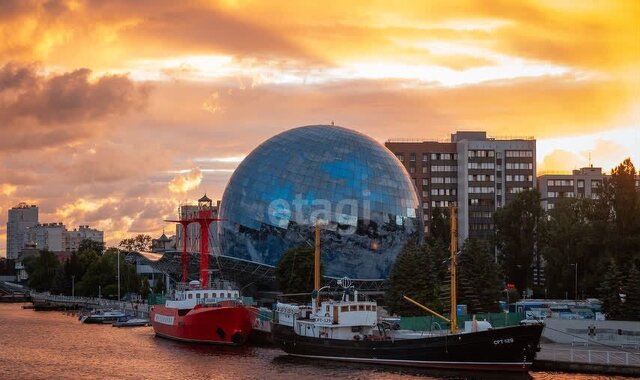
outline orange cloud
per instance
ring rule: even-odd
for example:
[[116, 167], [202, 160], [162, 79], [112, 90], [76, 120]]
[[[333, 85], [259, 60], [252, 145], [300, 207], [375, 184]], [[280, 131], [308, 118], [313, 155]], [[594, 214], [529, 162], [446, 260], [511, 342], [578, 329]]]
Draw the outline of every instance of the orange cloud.
[[[481, 129], [492, 135], [532, 135], [541, 140], [584, 135], [597, 136], [603, 142], [551, 146], [539, 169], [572, 169], [586, 164], [589, 146], [594, 163], [616, 161], [616, 139], [606, 133], [640, 125], [640, 49], [637, 30], [639, 2], [484, 1], [456, 0], [441, 2], [406, 1], [396, 3], [337, 1], [316, 2], [264, 1], [174, 2], [0, 0], [0, 196], [4, 206], [27, 200], [40, 205], [42, 221], [62, 221], [70, 225], [89, 223], [105, 230], [109, 245], [137, 232], [159, 233], [165, 217], [174, 214], [179, 200], [197, 200], [201, 191], [220, 196], [238, 160], [222, 161], [206, 157], [242, 157], [273, 134], [296, 126], [334, 121], [383, 141], [391, 137], [442, 138], [456, 130]], [[6, 212], [0, 212], [0, 229], [6, 222]]]
[[168, 187], [171, 192], [179, 193], [183, 193], [194, 189], [198, 187], [201, 182], [203, 177], [202, 173], [200, 169], [196, 167], [192, 169], [187, 173], [183, 175], [179, 175], [175, 177], [169, 182]]

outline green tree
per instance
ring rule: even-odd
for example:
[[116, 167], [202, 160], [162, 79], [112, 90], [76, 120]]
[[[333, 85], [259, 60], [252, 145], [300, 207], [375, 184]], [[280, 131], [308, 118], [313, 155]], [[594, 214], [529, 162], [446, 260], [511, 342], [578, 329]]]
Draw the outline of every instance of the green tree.
[[[312, 291], [314, 287], [314, 248], [303, 245], [298, 247], [287, 250], [282, 257], [276, 266], [275, 275], [280, 291], [286, 294], [301, 293], [308, 293]], [[321, 263], [321, 275], [323, 272], [323, 266]]]
[[613, 202], [612, 206], [615, 216], [616, 226], [620, 236], [625, 236], [637, 231], [637, 227], [640, 222], [637, 218], [638, 201], [639, 197], [635, 184], [636, 176], [636, 169], [631, 161], [628, 157], [622, 163], [612, 170], [610, 178], [608, 182], [613, 188]]
[[165, 290], [164, 277], [164, 275], [160, 275], [156, 280], [155, 284], [153, 289], [154, 293], [159, 294], [163, 294]]
[[[123, 256], [116, 248], [109, 248], [103, 255], [98, 257], [90, 263], [87, 269], [77, 287], [77, 293], [86, 296], [97, 296], [100, 287], [104, 297], [117, 298], [118, 280], [117, 273], [118, 259], [118, 255]], [[135, 266], [120, 256], [120, 274], [121, 296], [126, 293], [138, 291], [140, 282], [135, 271]]]
[[135, 236], [136, 237], [123, 239], [119, 244], [120, 247], [129, 252], [134, 251], [140, 252], [143, 251], [150, 251], [151, 247], [152, 237], [148, 235], [143, 234], [139, 234]]
[[24, 261], [25, 268], [29, 276], [28, 283], [29, 287], [39, 292], [46, 291], [50, 291], [52, 287], [56, 273], [59, 270], [60, 264], [55, 254], [47, 250], [41, 250], [38, 256], [30, 257]]
[[105, 244], [104, 242], [100, 242], [89, 239], [83, 239], [80, 243], [79, 245], [78, 252], [85, 252], [90, 251], [94, 252], [98, 255], [102, 255], [104, 253], [105, 249]]
[[147, 277], [143, 277], [141, 281], [141, 285], [139, 291], [140, 294], [143, 299], [147, 299], [149, 295], [151, 290], [149, 282]]
[[626, 320], [640, 321], [640, 271], [636, 265], [632, 264], [631, 268], [627, 276], [627, 280], [623, 286], [623, 290], [626, 296], [624, 307]]
[[621, 294], [624, 294], [623, 286], [626, 282], [626, 276], [619, 269], [615, 262], [611, 262], [609, 267], [605, 274], [600, 288], [599, 289], [604, 311], [607, 319], [618, 320], [624, 320], [626, 316], [626, 310], [621, 298]]
[[585, 283], [589, 281], [589, 291], [595, 290], [596, 285], [591, 283], [591, 277], [585, 277], [583, 273], [592, 273], [600, 264], [602, 255], [597, 255], [594, 249], [591, 224], [589, 220], [590, 206], [594, 201], [587, 199], [574, 199], [564, 198], [557, 201], [554, 208], [548, 212], [543, 241], [538, 242], [546, 264], [545, 271], [547, 294], [552, 297], [563, 298], [570, 293], [575, 298], [579, 297], [574, 293], [575, 285], [575, 265], [578, 264], [578, 277], [584, 281], [579, 281], [579, 288], [584, 288]]
[[420, 246], [410, 241], [397, 258], [388, 280], [388, 290], [386, 294], [386, 302], [390, 313], [408, 316], [425, 315], [423, 310], [403, 299], [405, 295], [418, 302], [436, 311], [442, 310], [443, 306], [440, 293], [442, 284], [442, 278], [444, 264], [442, 260], [443, 252], [437, 251], [442, 245], [433, 246], [427, 245]]
[[431, 231], [430, 240], [434, 241], [438, 240], [441, 241], [444, 246], [449, 246], [451, 237], [450, 234], [451, 233], [450, 226], [449, 209], [443, 209], [439, 207], [432, 208]]
[[527, 190], [518, 194], [504, 207], [499, 209], [495, 214], [496, 244], [498, 248], [501, 265], [508, 282], [513, 282], [519, 290], [523, 291], [533, 286], [533, 262], [542, 262], [537, 248], [538, 237], [543, 219], [543, 211], [540, 205], [540, 193], [536, 190]]
[[464, 244], [458, 259], [459, 288], [458, 297], [458, 303], [463, 304], [467, 304], [469, 313], [488, 312], [495, 312], [499, 311], [499, 302], [503, 288], [504, 289], [501, 271], [493, 256], [489, 250], [489, 246], [486, 242], [474, 239], [468, 239]]

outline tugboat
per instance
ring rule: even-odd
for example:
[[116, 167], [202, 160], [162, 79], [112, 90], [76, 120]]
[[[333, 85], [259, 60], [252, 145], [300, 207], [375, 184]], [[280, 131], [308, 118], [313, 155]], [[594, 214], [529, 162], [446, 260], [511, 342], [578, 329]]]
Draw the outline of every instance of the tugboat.
[[333, 360], [337, 361], [459, 370], [512, 371], [528, 372], [539, 348], [539, 342], [544, 325], [531, 325], [495, 328], [485, 321], [465, 322], [465, 331], [458, 331], [456, 318], [455, 271], [457, 249], [456, 242], [455, 208], [451, 211], [452, 219], [451, 259], [452, 293], [451, 320], [436, 314], [451, 323], [451, 331], [431, 331], [417, 332], [399, 330], [398, 326], [378, 319], [376, 302], [361, 300], [348, 279], [343, 279], [339, 283], [343, 288], [343, 294], [340, 300], [320, 301], [319, 253], [319, 227], [316, 225], [315, 289], [312, 294], [311, 306], [282, 303], [276, 305], [276, 321], [273, 326], [274, 342], [289, 355], [308, 358]]
[[[240, 292], [227, 282], [218, 281], [209, 286], [208, 282], [209, 226], [212, 221], [220, 220], [212, 217], [211, 199], [205, 196], [198, 201], [198, 210], [189, 215], [181, 211], [181, 219], [169, 221], [180, 223], [183, 228], [183, 250], [182, 255], [183, 279], [181, 283], [177, 284], [173, 299], [166, 301], [165, 305], [156, 305], [152, 306], [149, 313], [152, 326], [157, 336], [186, 342], [216, 344], [237, 345], [244, 344], [251, 333], [252, 325], [252, 308], [244, 305], [240, 297]], [[200, 227], [200, 281], [196, 280], [187, 283], [188, 267], [187, 242], [188, 227], [189, 223], [198, 223]]]

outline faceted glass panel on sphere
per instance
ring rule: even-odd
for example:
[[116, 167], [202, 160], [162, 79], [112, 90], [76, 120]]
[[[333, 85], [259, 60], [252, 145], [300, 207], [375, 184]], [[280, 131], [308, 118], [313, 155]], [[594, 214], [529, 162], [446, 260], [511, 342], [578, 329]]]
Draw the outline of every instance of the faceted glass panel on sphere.
[[257, 147], [236, 169], [225, 190], [220, 207], [220, 217], [226, 220], [218, 224], [218, 239], [223, 255], [268, 265], [275, 266], [287, 249], [305, 244], [313, 246], [316, 220], [321, 224], [321, 256], [325, 275], [333, 277], [348, 277], [356, 279], [386, 279], [397, 256], [408, 240], [420, 238], [423, 230], [421, 206], [411, 179], [395, 156], [381, 144], [358, 132], [335, 126], [318, 125], [296, 128], [274, 136]]

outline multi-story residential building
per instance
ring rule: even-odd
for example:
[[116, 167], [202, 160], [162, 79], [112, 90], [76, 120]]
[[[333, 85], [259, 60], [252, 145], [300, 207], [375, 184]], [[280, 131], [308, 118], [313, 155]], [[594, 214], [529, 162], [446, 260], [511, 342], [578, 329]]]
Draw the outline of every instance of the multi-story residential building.
[[536, 154], [536, 141], [532, 138], [488, 138], [485, 132], [457, 132], [447, 141], [400, 140], [390, 139], [385, 145], [400, 159], [415, 182], [418, 195], [422, 197], [425, 226], [425, 233], [430, 233], [432, 215], [434, 207], [447, 207], [451, 204], [458, 205], [459, 234], [459, 243], [470, 237], [485, 239], [491, 238], [494, 228], [493, 215], [497, 208], [503, 206], [520, 191], [535, 188]]
[[65, 241], [64, 250], [70, 252], [78, 250], [81, 242], [86, 239], [91, 240], [97, 242], [104, 242], [104, 232], [93, 228], [91, 228], [87, 225], [80, 225], [78, 229], [74, 229], [73, 231], [65, 231], [64, 236]]
[[77, 251], [83, 239], [87, 239], [102, 243], [104, 239], [104, 232], [96, 229], [91, 228], [87, 225], [81, 225], [79, 228], [72, 231], [68, 231], [63, 223], [59, 222], [57, 223], [40, 223], [27, 229], [24, 235], [24, 240], [29, 244], [34, 244], [38, 250], [46, 249], [56, 253]]
[[25, 243], [24, 235], [28, 228], [38, 224], [38, 207], [35, 205], [29, 205], [25, 203], [21, 203], [16, 206], [8, 210], [7, 235], [7, 259], [16, 259], [18, 256]]
[[544, 173], [537, 178], [538, 186], [541, 196], [541, 205], [544, 210], [550, 210], [554, 208], [558, 200], [562, 198], [587, 198], [596, 199], [598, 190], [602, 185], [604, 180], [607, 176], [603, 173], [602, 168], [590, 166], [574, 170], [570, 173], [566, 173], [550, 172]]
[[32, 242], [39, 251], [45, 249], [54, 252], [61, 252], [65, 251], [65, 235], [66, 229], [63, 223], [59, 222], [60, 223], [40, 223], [27, 229], [25, 233], [25, 239], [30, 245]]

